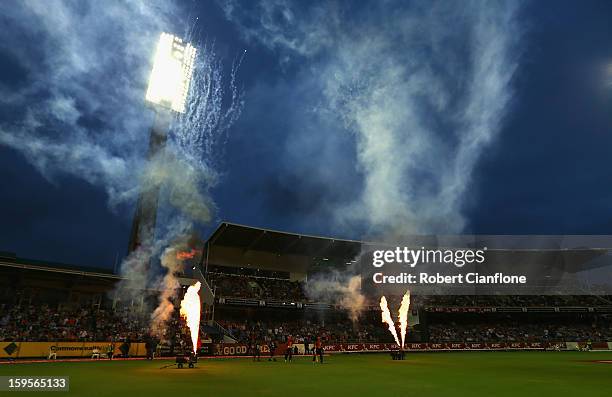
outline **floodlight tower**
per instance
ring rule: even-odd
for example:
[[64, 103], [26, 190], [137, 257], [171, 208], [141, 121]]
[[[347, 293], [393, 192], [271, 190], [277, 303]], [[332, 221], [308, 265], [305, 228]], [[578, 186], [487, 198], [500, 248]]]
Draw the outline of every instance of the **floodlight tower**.
[[[176, 36], [166, 33], [161, 33], [157, 46], [153, 65], [145, 98], [147, 103], [155, 112], [155, 121], [150, 133], [148, 156], [149, 162], [164, 150], [171, 119], [174, 113], [185, 113], [185, 106], [191, 80], [196, 53], [196, 49], [189, 43], [184, 42]], [[133, 221], [128, 250], [128, 255], [142, 245], [149, 245], [153, 242], [156, 222], [158, 199], [160, 187], [153, 178], [145, 178], [145, 182], [141, 188]]]

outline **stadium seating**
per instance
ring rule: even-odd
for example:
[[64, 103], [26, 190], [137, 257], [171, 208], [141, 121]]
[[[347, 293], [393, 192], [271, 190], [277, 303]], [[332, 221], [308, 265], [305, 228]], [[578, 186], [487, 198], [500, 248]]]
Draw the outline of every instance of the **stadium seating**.
[[13, 340], [28, 341], [81, 341], [108, 340], [112, 337], [118, 340], [141, 340], [148, 332], [148, 328], [140, 320], [129, 315], [129, 308], [118, 308], [114, 310], [99, 308], [82, 308], [75, 310], [53, 308], [47, 305], [29, 305], [25, 306], [2, 304], [0, 308], [0, 340], [5, 341]]
[[[236, 268], [231, 269], [212, 266], [207, 277], [216, 288], [218, 304], [222, 297], [246, 298], [252, 300], [241, 305], [238, 299], [234, 305], [217, 304], [215, 312], [216, 323], [202, 324], [201, 332], [203, 339], [218, 341], [226, 334], [240, 342], [248, 343], [253, 340], [283, 340], [291, 334], [298, 343], [322, 335], [326, 343], [365, 342], [392, 342], [391, 336], [381, 325], [378, 303], [374, 298], [368, 302], [358, 322], [354, 324], [336, 301], [314, 303], [308, 300], [301, 282], [290, 281], [288, 273]], [[420, 313], [421, 323], [409, 330], [409, 341], [449, 342], [539, 340], [612, 340], [611, 324], [612, 302], [608, 296], [412, 296], [412, 310]], [[81, 284], [73, 281], [71, 285], [79, 285], [79, 300], [74, 301], [74, 294], [61, 293], [67, 281], [57, 282], [57, 276], [49, 276], [45, 274], [36, 277], [48, 277], [48, 283], [38, 281], [26, 287], [9, 283], [0, 298], [0, 341], [142, 341], [152, 333], [149, 314], [141, 315], [131, 304], [113, 302], [107, 293], [113, 286], [109, 283], [103, 284], [92, 278]], [[167, 323], [163, 333], [154, 332], [167, 346], [183, 346], [190, 342], [184, 338], [184, 324], [176, 310]], [[388, 296], [389, 307], [398, 307], [401, 296]], [[86, 294], [90, 285], [92, 293]], [[534, 311], [537, 315], [529, 316]]]
[[236, 274], [210, 273], [210, 280], [213, 286], [217, 288], [217, 296], [265, 299], [297, 301], [301, 301], [306, 299], [301, 283], [287, 280], [257, 276], [251, 276]]
[[570, 320], [563, 321], [552, 319], [541, 321], [529, 321], [515, 316], [507, 319], [493, 321], [485, 317], [480, 322], [437, 322], [428, 325], [429, 341], [440, 342], [516, 342], [520, 341], [527, 342], [553, 341], [557, 342], [570, 341], [605, 341], [612, 340], [612, 331], [610, 319], [603, 316], [591, 317], [582, 319], [575, 317]]

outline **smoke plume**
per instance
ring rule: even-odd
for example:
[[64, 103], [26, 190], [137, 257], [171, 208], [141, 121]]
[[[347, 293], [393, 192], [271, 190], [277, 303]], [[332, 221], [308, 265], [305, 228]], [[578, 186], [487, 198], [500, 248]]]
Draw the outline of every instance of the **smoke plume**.
[[348, 311], [349, 317], [353, 322], [357, 321], [366, 304], [366, 298], [360, 293], [361, 279], [359, 275], [352, 275], [336, 271], [329, 273], [316, 274], [305, 283], [305, 292], [308, 298], [318, 301], [329, 302], [337, 302], [340, 306]]
[[176, 292], [180, 285], [175, 276], [175, 272], [182, 270], [182, 261], [176, 257], [179, 252], [178, 246], [173, 246], [165, 249], [161, 257], [161, 266], [165, 269], [166, 273], [160, 283], [159, 288], [161, 292], [159, 296], [159, 303], [157, 307], [153, 312], [151, 316], [151, 328], [156, 335], [161, 337], [165, 328], [165, 324], [172, 314], [175, 309], [172, 299], [176, 297]]
[[[461, 232], [468, 223], [463, 214], [468, 192], [472, 192], [472, 175], [481, 155], [499, 134], [513, 94], [512, 82], [519, 60], [522, 29], [519, 23], [519, 3], [500, 1], [477, 2], [386, 1], [361, 10], [346, 4], [334, 2], [320, 4], [296, 3], [280, 0], [261, 0], [250, 8], [240, 7], [235, 0], [221, 3], [227, 18], [235, 24], [245, 39], [258, 42], [277, 54], [281, 64], [289, 65], [297, 84], [290, 91], [300, 93], [286, 109], [282, 125], [286, 140], [286, 167], [310, 182], [296, 196], [316, 197], [322, 205], [312, 217], [333, 220], [332, 230], [354, 236], [355, 231], [368, 236], [449, 233]], [[286, 95], [288, 88], [279, 83], [258, 87], [256, 94], [262, 98]], [[334, 189], [311, 192], [313, 186], [334, 186]], [[312, 153], [316, 160], [298, 153]], [[280, 178], [291, 184], [292, 178]]]

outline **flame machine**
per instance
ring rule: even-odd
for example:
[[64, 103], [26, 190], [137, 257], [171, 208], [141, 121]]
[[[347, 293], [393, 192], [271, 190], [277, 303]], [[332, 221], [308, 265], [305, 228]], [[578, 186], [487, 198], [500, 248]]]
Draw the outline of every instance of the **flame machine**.
[[179, 369], [185, 368], [184, 367], [184, 365], [187, 364], [188, 368], [195, 368], [195, 364], [197, 363], [198, 359], [198, 358], [195, 352], [189, 352], [191, 353], [187, 356], [181, 355], [175, 357], [175, 363], [169, 364], [161, 367], [160, 369], [164, 369], [169, 368], [175, 366]]
[[189, 356], [177, 356], [176, 359], [176, 364], [179, 369], [182, 369], [185, 364], [187, 364], [189, 369], [190, 368], [195, 368], [195, 364], [197, 363], [197, 356], [194, 352], [190, 352]]

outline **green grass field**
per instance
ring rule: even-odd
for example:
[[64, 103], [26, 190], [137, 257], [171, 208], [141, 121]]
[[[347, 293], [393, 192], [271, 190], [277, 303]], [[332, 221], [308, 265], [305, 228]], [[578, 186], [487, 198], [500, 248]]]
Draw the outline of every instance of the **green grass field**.
[[[230, 396], [234, 397], [247, 396], [319, 397], [324, 396], [516, 396], [612, 396], [612, 364], [593, 363], [592, 360], [612, 360], [612, 352], [459, 352], [454, 353], [415, 353], [408, 355], [405, 361], [392, 361], [387, 354], [341, 355], [330, 356], [325, 365], [315, 365], [307, 358], [297, 358], [290, 365], [283, 362], [253, 362], [249, 359], [225, 359], [201, 360], [196, 369], [159, 368], [171, 361], [113, 361], [0, 365], [0, 375], [70, 375], [70, 392], [47, 392], [79, 396]], [[40, 393], [36, 392], [18, 392], [20, 396]]]

